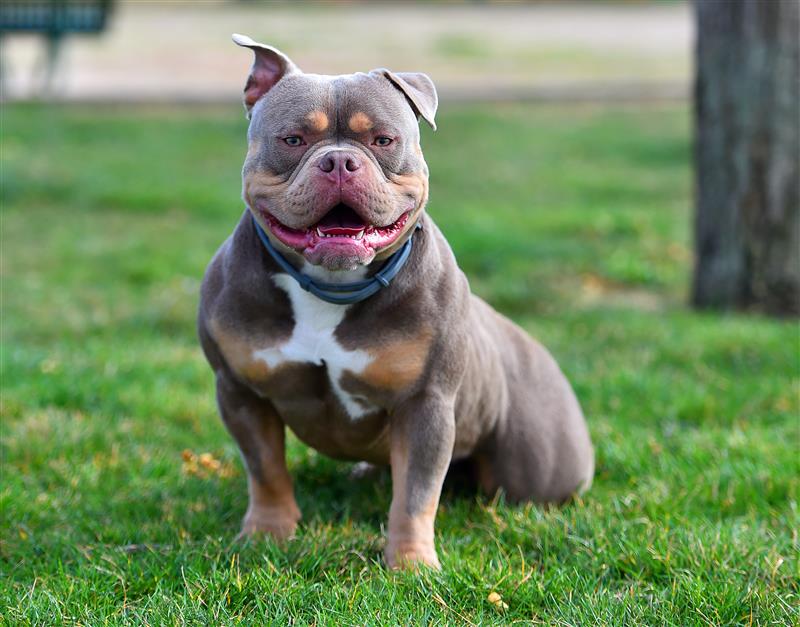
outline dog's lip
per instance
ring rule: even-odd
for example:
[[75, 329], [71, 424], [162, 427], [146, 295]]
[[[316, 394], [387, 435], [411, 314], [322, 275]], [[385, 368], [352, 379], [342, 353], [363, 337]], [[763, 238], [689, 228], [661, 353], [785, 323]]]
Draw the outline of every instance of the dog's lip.
[[367, 224], [358, 216], [359, 225], [356, 220], [344, 224], [328, 219], [332, 212], [340, 208], [341, 203], [329, 210], [319, 221], [304, 229], [295, 229], [284, 224], [265, 208], [259, 207], [258, 211], [263, 217], [272, 234], [284, 244], [300, 251], [314, 248], [319, 245], [344, 243], [349, 242], [354, 245], [362, 245], [375, 251], [388, 247], [400, 236], [411, 214], [410, 210], [405, 212], [391, 224], [384, 226]]

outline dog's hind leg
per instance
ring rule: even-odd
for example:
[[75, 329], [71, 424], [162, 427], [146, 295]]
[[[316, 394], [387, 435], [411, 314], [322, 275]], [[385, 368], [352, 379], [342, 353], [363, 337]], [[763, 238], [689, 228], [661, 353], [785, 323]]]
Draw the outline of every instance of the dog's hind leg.
[[590, 486], [594, 470], [594, 455], [585, 421], [579, 405], [569, 384], [554, 360], [544, 348], [519, 332], [513, 372], [508, 372], [509, 402], [507, 413], [499, 420], [495, 431], [475, 457], [481, 487], [491, 494], [501, 488], [511, 502], [530, 501], [542, 503], [561, 503]]

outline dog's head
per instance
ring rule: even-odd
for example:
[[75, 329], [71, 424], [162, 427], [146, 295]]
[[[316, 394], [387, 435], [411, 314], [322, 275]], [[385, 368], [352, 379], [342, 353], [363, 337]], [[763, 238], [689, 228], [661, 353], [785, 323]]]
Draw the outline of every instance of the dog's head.
[[434, 118], [438, 99], [432, 80], [422, 73], [396, 73], [383, 69], [341, 76], [305, 74], [282, 52], [237, 34], [233, 41], [254, 51], [256, 57], [244, 90], [244, 103], [250, 123], [248, 134], [249, 147], [243, 170], [243, 199], [274, 243], [330, 270], [351, 270], [389, 255], [406, 240], [424, 208], [428, 195], [428, 171], [419, 143], [418, 115], [435, 128]]

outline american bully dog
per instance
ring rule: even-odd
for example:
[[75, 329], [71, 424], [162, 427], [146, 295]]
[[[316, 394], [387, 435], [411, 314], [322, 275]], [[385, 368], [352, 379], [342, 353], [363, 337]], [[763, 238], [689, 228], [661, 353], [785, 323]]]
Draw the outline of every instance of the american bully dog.
[[[434, 542], [434, 521], [445, 476], [452, 461], [470, 460], [479, 486], [489, 494], [502, 490], [511, 502], [561, 503], [590, 484], [594, 466], [593, 451], [584, 418], [572, 389], [551, 355], [519, 328], [472, 293], [445, 238], [425, 210], [428, 194], [428, 169], [420, 146], [419, 117], [434, 128], [438, 94], [426, 74], [393, 72], [385, 69], [339, 76], [306, 74], [277, 49], [235, 34], [234, 41], [256, 54], [244, 91], [249, 145], [243, 168], [243, 197], [246, 208], [236, 228], [211, 260], [202, 285], [198, 324], [202, 347], [215, 375], [220, 416], [240, 447], [248, 475], [249, 505], [243, 521], [243, 534], [268, 533], [279, 539], [292, 535], [301, 517], [285, 461], [285, 427], [289, 427], [301, 441], [332, 458], [390, 466], [393, 487], [384, 560], [391, 567], [440, 566]], [[475, 154], [475, 171], [464, 176], [480, 176], [481, 154]]]

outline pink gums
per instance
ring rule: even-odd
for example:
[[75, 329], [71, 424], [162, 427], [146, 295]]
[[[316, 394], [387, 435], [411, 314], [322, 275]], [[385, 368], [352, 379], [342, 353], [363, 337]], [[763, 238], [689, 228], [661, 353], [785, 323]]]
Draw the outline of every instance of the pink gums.
[[[313, 263], [319, 263], [331, 258], [353, 258], [359, 263], [368, 263], [378, 251], [392, 244], [401, 234], [411, 212], [406, 212], [394, 223], [384, 227], [363, 225], [363, 235], [359, 240], [353, 237], [361, 230], [354, 225], [332, 226], [324, 226], [325, 219], [305, 230], [293, 229], [282, 224], [268, 212], [261, 210], [261, 214], [265, 219], [273, 235], [286, 245], [302, 253]], [[318, 227], [324, 234], [318, 234]]]

